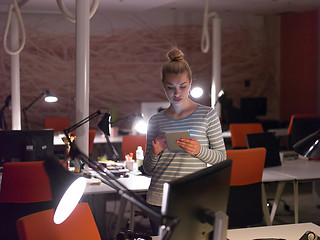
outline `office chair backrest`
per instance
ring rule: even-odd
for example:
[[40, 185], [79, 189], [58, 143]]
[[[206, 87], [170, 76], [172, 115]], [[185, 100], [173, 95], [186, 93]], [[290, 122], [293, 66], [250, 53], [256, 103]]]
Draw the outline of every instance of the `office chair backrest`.
[[228, 201], [227, 214], [229, 217], [229, 227], [234, 228], [245, 227], [260, 223], [263, 221], [263, 217], [261, 193], [261, 183], [265, 160], [266, 152], [266, 148], [253, 148], [251, 149], [243, 149], [227, 150], [227, 158], [233, 160], [231, 175], [229, 197]]
[[49, 118], [45, 118], [44, 121], [44, 128], [47, 129], [54, 129], [54, 132], [63, 132], [63, 130], [70, 127], [70, 125], [68, 117], [53, 117]]
[[289, 125], [288, 128], [288, 135], [291, 135], [292, 133], [292, 126], [294, 119], [301, 118], [308, 118], [319, 117], [319, 115], [315, 114], [293, 114], [290, 119]]
[[21, 218], [17, 220], [17, 227], [20, 240], [68, 240], [72, 239], [83, 240], [100, 240], [101, 238], [97, 227], [88, 203], [84, 202], [83, 203], [79, 203], [75, 209], [69, 217], [62, 223], [57, 225], [53, 221], [54, 209], [37, 212]]
[[229, 125], [229, 127], [231, 135], [231, 139], [232, 147], [235, 148], [247, 148], [246, 134], [255, 133], [260, 133], [264, 132], [263, 128], [261, 123], [233, 123]]
[[133, 154], [133, 158], [136, 159], [136, 151], [138, 146], [141, 146], [145, 154], [146, 142], [146, 135], [125, 135], [123, 136], [122, 145], [122, 156], [124, 159], [124, 154], [134, 153]]
[[36, 212], [52, 208], [53, 204], [51, 190], [48, 176], [47, 175], [43, 166], [43, 162], [36, 161], [34, 162], [12, 162], [4, 163], [0, 195], [0, 239], [9, 239], [14, 240], [18, 239], [18, 235], [16, 227], [16, 222], [19, 218], [27, 215]]
[[281, 163], [279, 151], [279, 143], [274, 134], [270, 132], [266, 132], [264, 133], [248, 134], [246, 135], [247, 139], [248, 148], [255, 148], [262, 147], [266, 148], [266, 156], [264, 168], [268, 167], [277, 166], [281, 165]]
[[261, 182], [265, 162], [266, 150], [265, 148], [252, 148], [248, 149], [241, 149], [227, 150], [227, 158], [233, 160], [232, 169], [231, 175], [230, 186], [238, 186], [251, 184]]
[[43, 161], [35, 161], [33, 162], [12, 162], [4, 163], [3, 168], [0, 196], [0, 202], [15, 203], [28, 203], [37, 202], [48, 201], [52, 200], [50, 185], [48, 177], [43, 166]]

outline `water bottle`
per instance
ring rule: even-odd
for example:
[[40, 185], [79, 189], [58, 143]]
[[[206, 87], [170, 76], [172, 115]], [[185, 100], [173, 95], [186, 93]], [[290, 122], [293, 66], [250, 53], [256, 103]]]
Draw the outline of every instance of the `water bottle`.
[[143, 154], [143, 150], [141, 146], [138, 146], [136, 152], [136, 157], [137, 167], [139, 168], [142, 164], [144, 158]]

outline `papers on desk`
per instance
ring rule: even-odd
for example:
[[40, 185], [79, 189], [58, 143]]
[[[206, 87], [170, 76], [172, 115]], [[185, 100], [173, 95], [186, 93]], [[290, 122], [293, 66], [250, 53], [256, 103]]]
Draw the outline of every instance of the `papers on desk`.
[[87, 186], [90, 185], [97, 185], [101, 184], [101, 180], [93, 177], [92, 178], [88, 178], [86, 179], [87, 185]]

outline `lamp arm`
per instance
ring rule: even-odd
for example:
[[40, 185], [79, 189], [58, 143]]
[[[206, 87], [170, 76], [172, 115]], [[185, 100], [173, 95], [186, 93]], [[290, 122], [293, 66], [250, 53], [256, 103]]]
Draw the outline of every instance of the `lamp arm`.
[[42, 93], [30, 103], [30, 104], [23, 108], [23, 111], [26, 111], [32, 106], [40, 99], [45, 95], [45, 92]]
[[71, 142], [71, 140], [69, 136], [69, 133], [75, 130], [81, 126], [97, 116], [101, 115], [101, 110], [99, 109], [94, 113], [92, 114], [78, 122], [74, 125], [69, 128], [65, 129], [64, 128], [64, 132], [69, 142], [70, 144]]
[[107, 141], [108, 145], [111, 149], [113, 153], [113, 156], [112, 157], [114, 161], [120, 160], [119, 159], [119, 154], [115, 148], [112, 144], [110, 140], [108, 135], [106, 133], [104, 134]]
[[24, 108], [22, 111], [24, 116], [25, 124], [27, 130], [31, 129], [29, 127], [28, 119], [27, 118], [27, 114], [26, 110], [28, 110]]

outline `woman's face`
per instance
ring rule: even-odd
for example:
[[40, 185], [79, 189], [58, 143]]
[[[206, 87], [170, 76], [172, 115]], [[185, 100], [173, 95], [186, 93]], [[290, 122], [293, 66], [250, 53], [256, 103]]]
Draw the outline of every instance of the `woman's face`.
[[191, 85], [191, 79], [190, 81], [186, 72], [183, 73], [177, 74], [166, 73], [164, 81], [163, 84], [164, 90], [168, 99], [171, 104], [182, 104], [184, 101], [189, 99], [189, 92]]

